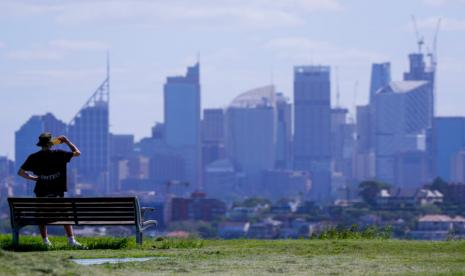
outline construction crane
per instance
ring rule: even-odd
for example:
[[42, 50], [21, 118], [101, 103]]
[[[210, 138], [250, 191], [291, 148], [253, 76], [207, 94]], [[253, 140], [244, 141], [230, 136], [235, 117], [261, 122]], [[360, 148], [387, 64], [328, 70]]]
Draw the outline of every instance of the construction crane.
[[417, 26], [416, 19], [414, 15], [411, 15], [414, 29], [417, 41], [418, 48], [418, 52], [421, 53], [422, 51], [422, 46], [424, 43], [424, 37], [422, 36], [420, 36]]
[[433, 69], [433, 71], [436, 67], [437, 63], [437, 40], [441, 22], [443, 18], [439, 18], [437, 22], [432, 45], [432, 51], [427, 55], [430, 57], [431, 61], [431, 65]]

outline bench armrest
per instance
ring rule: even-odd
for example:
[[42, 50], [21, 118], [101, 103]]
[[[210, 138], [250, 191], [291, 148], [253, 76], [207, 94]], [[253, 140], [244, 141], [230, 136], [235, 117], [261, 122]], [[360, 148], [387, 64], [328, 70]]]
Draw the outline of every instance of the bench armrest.
[[156, 209], [152, 207], [141, 207], [141, 217], [144, 218], [145, 213], [148, 212], [152, 212]]

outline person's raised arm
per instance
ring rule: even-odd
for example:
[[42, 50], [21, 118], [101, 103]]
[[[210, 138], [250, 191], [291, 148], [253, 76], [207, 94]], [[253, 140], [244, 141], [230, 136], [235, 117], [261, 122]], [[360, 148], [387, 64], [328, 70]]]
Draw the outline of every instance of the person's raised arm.
[[67, 145], [69, 145], [68, 146], [72, 152], [74, 157], [80, 156], [81, 152], [80, 151], [77, 147], [77, 146], [72, 143], [66, 136], [61, 136], [59, 137], [58, 137], [61, 141]]
[[33, 175], [27, 172], [23, 169], [19, 169], [18, 174], [20, 176], [28, 180], [36, 181], [38, 180], [38, 176]]

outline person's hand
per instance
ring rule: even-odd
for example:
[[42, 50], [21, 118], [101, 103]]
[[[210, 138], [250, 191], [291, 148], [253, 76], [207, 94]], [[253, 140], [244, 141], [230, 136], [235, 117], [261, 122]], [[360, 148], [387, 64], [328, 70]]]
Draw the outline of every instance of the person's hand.
[[66, 136], [62, 135], [57, 138], [63, 143], [69, 143], [69, 140]]

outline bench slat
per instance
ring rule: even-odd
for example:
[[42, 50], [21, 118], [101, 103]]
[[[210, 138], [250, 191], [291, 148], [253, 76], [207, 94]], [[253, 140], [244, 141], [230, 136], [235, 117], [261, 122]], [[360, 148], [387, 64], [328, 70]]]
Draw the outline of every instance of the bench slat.
[[74, 216], [74, 214], [72, 213], [25, 213], [23, 214], [15, 214], [15, 219], [20, 220], [23, 218], [32, 217], [58, 217], [62, 216], [65, 217], [70, 216]]
[[72, 208], [20, 208], [16, 208], [12, 211], [15, 213], [19, 213], [36, 212], [42, 212], [46, 213], [51, 212], [72, 212], [75, 210]]
[[42, 206], [62, 206], [66, 207], [73, 206], [73, 204], [81, 206], [130, 206], [134, 206], [134, 202], [14, 202], [11, 206], [20, 207]]
[[43, 208], [15, 208], [14, 211], [15, 213], [26, 212], [58, 212], [62, 211], [67, 212], [71, 212], [75, 210], [77, 212], [133, 212], [136, 210], [133, 208], [124, 207], [104, 208], [97, 208], [93, 207], [85, 208], [80, 207], [74, 208], [71, 207], [63, 208], [46, 207], [48, 208], [41, 207]]
[[39, 197], [37, 198], [8, 198], [9, 202], [15, 203], [18, 202], [26, 202], [24, 203], [33, 202], [135, 202], [135, 198], [133, 197], [99, 197], [77, 198], [72, 198], [74, 197], [68, 198], [53, 198]]
[[19, 208], [72, 208], [73, 205], [71, 203], [69, 204], [55, 204], [53, 203], [49, 204], [39, 203], [37, 204], [20, 204], [14, 205], [12, 206], [16, 209]]
[[[95, 226], [102, 225], [106, 225], [108, 226], [113, 225], [117, 226], [118, 225], [134, 225], [134, 220], [122, 221], [123, 220], [115, 221], [79, 221], [77, 224], [75, 221], [71, 220], [61, 220], [59, 221], [49, 221], [45, 223], [48, 225], [72, 225], [76, 226], [83, 225], [89, 225]], [[32, 221], [27, 221], [27, 224], [21, 224], [24, 225], [35, 225], [44, 224], [44, 222], [42, 221], [34, 221], [30, 220]]]
[[41, 213], [35, 214], [37, 213], [29, 213], [27, 214], [15, 215], [15, 220], [20, 221], [24, 219], [31, 218], [48, 218], [65, 217], [69, 217], [79, 219], [83, 217], [130, 217], [134, 219], [136, 219], [135, 218], [134, 214], [128, 213], [99, 213], [95, 214], [91, 213], [83, 214], [63, 213], [58, 213], [52, 214], [54, 213], [47, 214]]
[[122, 210], [124, 211], [118, 210], [80, 210], [76, 211], [72, 210], [58, 210], [54, 209], [48, 210], [42, 210], [44, 209], [39, 210], [35, 209], [37, 210], [19, 211], [15, 211], [13, 214], [16, 216], [32, 215], [39, 214], [81, 214], [90, 215], [109, 214], [114, 215], [123, 214], [128, 215], [135, 216], [135, 212], [132, 210], [128, 211]]
[[134, 213], [134, 208], [121, 208], [117, 207], [118, 208], [65, 208], [15, 208], [14, 213], [42, 212], [46, 213], [61, 212], [73, 212], [75, 211], [80, 213], [83, 212], [85, 213], [90, 212], [123, 212]]
[[58, 208], [54, 207], [42, 207], [38, 208], [34, 207], [15, 207], [14, 210], [15, 212], [19, 212], [38, 211], [46, 211], [44, 212], [51, 211], [61, 210], [66, 211], [71, 211], [74, 209], [71, 207], [62, 207]]
[[134, 213], [136, 209], [132, 208], [121, 207], [109, 208], [82, 208], [80, 207], [75, 209], [77, 213], [78, 212], [130, 212]]
[[65, 217], [61, 216], [63, 217], [44, 218], [36, 217], [25, 217], [21, 218], [18, 222], [20, 224], [30, 223], [31, 224], [48, 224], [49, 222], [64, 221], [108, 221], [108, 222], [124, 220], [125, 221], [131, 221], [134, 223], [135, 220], [134, 217], [102, 217], [104, 216], [96, 217], [78, 217], [77, 220], [73, 217]]
[[112, 204], [84, 204], [76, 203], [75, 206], [77, 208], [134, 208], [134, 204], [129, 203], [123, 204], [124, 203]]
[[119, 220], [120, 221], [79, 221], [79, 223], [73, 225], [134, 225], [134, 220], [123, 221]]

